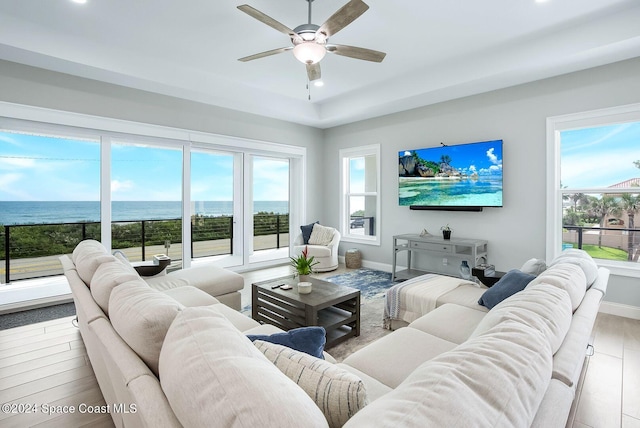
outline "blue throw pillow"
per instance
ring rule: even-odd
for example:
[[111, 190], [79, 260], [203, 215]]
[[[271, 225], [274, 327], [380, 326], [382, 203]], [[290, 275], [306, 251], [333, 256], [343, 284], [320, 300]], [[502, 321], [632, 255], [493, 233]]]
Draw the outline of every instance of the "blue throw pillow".
[[497, 282], [482, 295], [477, 303], [491, 309], [503, 300], [524, 289], [528, 283], [535, 279], [534, 275], [527, 274], [515, 269], [508, 272]]
[[309, 242], [309, 241], [314, 225], [315, 224], [319, 224], [319, 220], [315, 222], [307, 225], [300, 226], [301, 231], [303, 236], [303, 242], [306, 246]]
[[290, 330], [286, 332], [269, 335], [246, 335], [251, 341], [260, 340], [285, 346], [301, 352], [303, 352], [318, 358], [324, 359], [323, 352], [326, 341], [326, 330], [322, 327], [312, 326], [314, 327], [304, 327]]

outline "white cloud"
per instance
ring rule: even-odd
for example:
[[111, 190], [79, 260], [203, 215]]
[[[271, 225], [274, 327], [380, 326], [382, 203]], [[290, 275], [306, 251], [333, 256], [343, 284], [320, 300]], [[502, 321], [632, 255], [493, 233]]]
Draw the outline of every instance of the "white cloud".
[[477, 167], [476, 169], [475, 165], [470, 165], [469, 168], [468, 168], [471, 173], [473, 173], [477, 172]]
[[34, 159], [22, 158], [2, 157], [4, 158], [0, 158], [0, 168], [7, 169], [13, 169], [32, 168], [36, 166], [36, 163]]
[[497, 158], [497, 157], [494, 153], [495, 148], [489, 148], [491, 149], [487, 150], [486, 154], [490, 162], [494, 164], [495, 165], [497, 165], [501, 163], [501, 160]]
[[405, 151], [404, 154], [404, 156], [411, 156], [411, 152], [409, 151]]
[[31, 199], [29, 195], [23, 190], [21, 186], [17, 186], [16, 183], [20, 182], [24, 177], [24, 174], [14, 173], [9, 173], [5, 174], [0, 174], [0, 195], [5, 194], [16, 200], [27, 200]]
[[111, 183], [111, 189], [112, 193], [118, 192], [125, 191], [132, 189], [135, 187], [133, 182], [130, 180], [121, 181], [117, 180], [112, 180]]

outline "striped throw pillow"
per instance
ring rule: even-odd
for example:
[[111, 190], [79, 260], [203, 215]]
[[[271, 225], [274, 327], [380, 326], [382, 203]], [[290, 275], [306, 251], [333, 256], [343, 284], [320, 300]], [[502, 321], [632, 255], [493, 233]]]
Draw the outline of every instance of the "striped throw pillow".
[[280, 371], [295, 382], [312, 398], [323, 413], [331, 428], [341, 427], [355, 414], [367, 404], [366, 392], [363, 382], [355, 375], [329, 362], [283, 346], [267, 342], [256, 340], [254, 344]]

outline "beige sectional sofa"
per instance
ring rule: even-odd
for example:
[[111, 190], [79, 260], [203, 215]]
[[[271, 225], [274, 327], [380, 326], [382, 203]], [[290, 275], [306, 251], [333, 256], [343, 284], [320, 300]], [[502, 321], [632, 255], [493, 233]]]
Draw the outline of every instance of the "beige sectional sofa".
[[524, 426], [551, 427], [564, 425], [572, 403], [594, 319], [607, 284], [608, 272], [599, 268], [590, 285], [582, 268], [568, 261], [551, 267], [526, 288], [487, 312], [473, 308], [468, 295], [458, 303], [447, 302], [408, 325], [357, 351], [338, 365], [327, 353], [324, 360], [264, 342], [251, 343], [245, 334], [272, 334], [280, 331], [274, 326], [261, 325], [227, 306], [196, 287], [183, 285], [160, 291], [132, 273], [130, 267], [100, 250], [98, 242], [80, 243], [72, 258], [62, 259], [74, 296], [80, 329], [97, 379], [117, 427], [232, 427], [239, 426], [290, 427], [325, 427]]

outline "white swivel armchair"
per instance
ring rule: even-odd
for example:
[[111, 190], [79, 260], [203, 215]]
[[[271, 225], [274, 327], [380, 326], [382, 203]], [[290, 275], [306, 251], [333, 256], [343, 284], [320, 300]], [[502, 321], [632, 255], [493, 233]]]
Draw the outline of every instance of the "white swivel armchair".
[[304, 244], [302, 232], [299, 234], [294, 241], [293, 246], [293, 257], [298, 257], [307, 246], [308, 251], [307, 256], [309, 257], [313, 256], [315, 261], [320, 262], [312, 268], [317, 272], [325, 272], [337, 269], [338, 265], [338, 249], [341, 237], [340, 233], [334, 229], [333, 238], [329, 244], [325, 245]]

